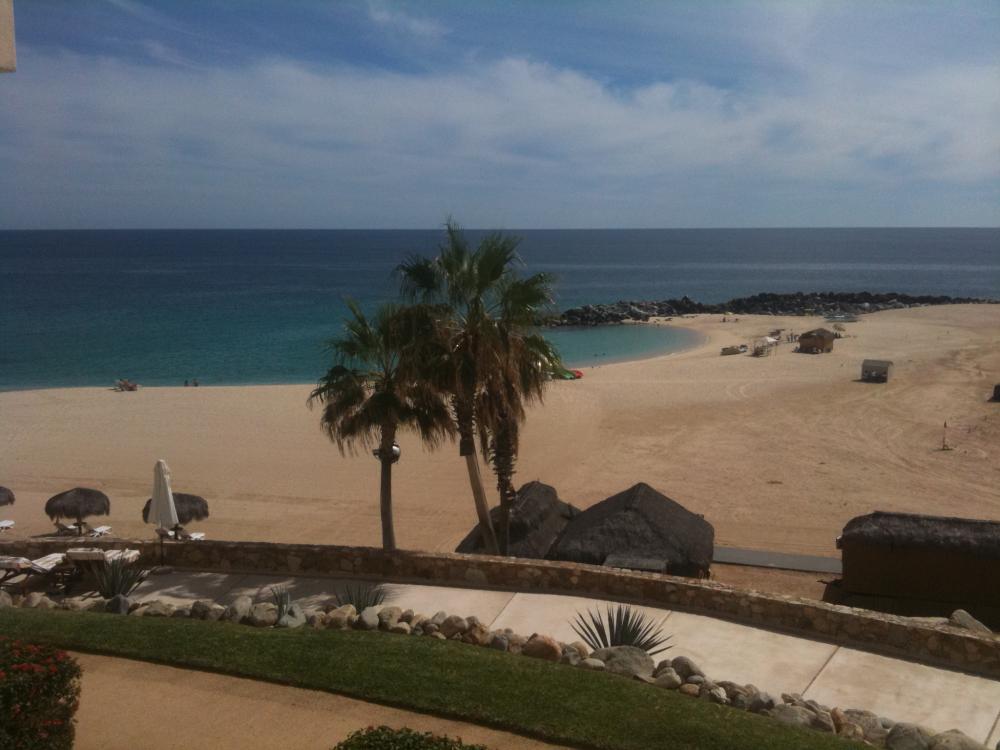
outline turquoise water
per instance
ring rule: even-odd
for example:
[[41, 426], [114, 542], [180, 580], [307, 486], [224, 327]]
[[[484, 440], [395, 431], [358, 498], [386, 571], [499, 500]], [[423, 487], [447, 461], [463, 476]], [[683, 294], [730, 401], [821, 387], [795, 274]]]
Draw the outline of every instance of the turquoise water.
[[[194, 377], [204, 384], [315, 382], [329, 364], [322, 342], [338, 334], [346, 296], [369, 308], [396, 295], [393, 268], [411, 252], [433, 254], [442, 234], [434, 231], [233, 231], [100, 231], [0, 232], [0, 389], [103, 385], [126, 377], [145, 385], [176, 385]], [[765, 291], [867, 290], [977, 297], [1000, 297], [1000, 229], [817, 229], [813, 230], [550, 230], [522, 232], [521, 252], [528, 272], [545, 271], [557, 276], [558, 308], [594, 303], [688, 296], [709, 303]], [[580, 366], [665, 353], [694, 344], [690, 332], [648, 325], [576, 330], [554, 329], [549, 333], [570, 365]]]

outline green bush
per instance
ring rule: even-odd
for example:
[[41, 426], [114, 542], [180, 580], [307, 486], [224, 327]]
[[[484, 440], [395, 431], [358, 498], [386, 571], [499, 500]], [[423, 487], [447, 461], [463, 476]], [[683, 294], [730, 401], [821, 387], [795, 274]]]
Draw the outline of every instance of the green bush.
[[605, 612], [588, 610], [589, 621], [582, 613], [577, 613], [575, 620], [571, 624], [572, 628], [587, 644], [593, 650], [617, 646], [634, 646], [646, 651], [651, 657], [672, 647], [666, 644], [671, 636], [662, 634], [663, 619], [657, 622], [644, 612], [630, 605], [608, 604]]
[[339, 607], [349, 604], [353, 605], [358, 613], [369, 607], [382, 605], [387, 600], [387, 591], [381, 583], [361, 582], [354, 584], [346, 584], [343, 589], [335, 594], [335, 598]]
[[428, 733], [419, 733], [409, 729], [393, 729], [386, 726], [372, 727], [354, 732], [345, 740], [335, 746], [334, 750], [488, 750], [484, 745], [467, 745], [459, 740]]
[[7, 750], [70, 750], [73, 746], [75, 731], [74, 718], [79, 702], [81, 670], [76, 662], [66, 653], [47, 646], [37, 646], [0, 636], [0, 748]]
[[104, 599], [110, 599], [118, 595], [129, 596], [136, 587], [145, 580], [147, 572], [136, 564], [125, 562], [120, 558], [116, 558], [99, 567], [95, 573], [98, 591]]

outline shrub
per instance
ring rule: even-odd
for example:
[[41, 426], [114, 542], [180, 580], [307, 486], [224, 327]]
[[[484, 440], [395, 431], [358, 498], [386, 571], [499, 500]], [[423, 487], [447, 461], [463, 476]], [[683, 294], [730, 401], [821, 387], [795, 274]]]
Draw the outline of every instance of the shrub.
[[282, 586], [271, 587], [272, 596], [277, 610], [278, 621], [280, 621], [288, 611], [292, 605], [291, 595], [287, 588]]
[[66, 653], [47, 646], [36, 646], [0, 636], [0, 748], [7, 750], [70, 750], [73, 746], [75, 730], [74, 717], [79, 702], [81, 670], [76, 662]]
[[135, 564], [125, 562], [121, 558], [116, 558], [97, 568], [95, 575], [98, 591], [103, 598], [110, 599], [117, 595], [128, 596], [146, 578], [147, 572]]
[[348, 604], [353, 605], [358, 613], [369, 607], [382, 605], [387, 600], [387, 590], [379, 583], [360, 582], [356, 584], [347, 584], [342, 591], [336, 593], [336, 600], [339, 607]]
[[581, 613], [577, 613], [575, 621], [571, 623], [574, 631], [594, 650], [615, 646], [627, 645], [637, 647], [652, 655], [665, 651], [671, 647], [664, 645], [671, 636], [662, 634], [663, 620], [657, 623], [645, 613], [628, 605], [608, 605], [605, 613], [588, 611], [586, 617]]
[[484, 745], [468, 745], [459, 740], [428, 733], [419, 733], [406, 728], [397, 730], [384, 726], [376, 728], [372, 727], [352, 733], [348, 738], [337, 745], [333, 750], [488, 750]]

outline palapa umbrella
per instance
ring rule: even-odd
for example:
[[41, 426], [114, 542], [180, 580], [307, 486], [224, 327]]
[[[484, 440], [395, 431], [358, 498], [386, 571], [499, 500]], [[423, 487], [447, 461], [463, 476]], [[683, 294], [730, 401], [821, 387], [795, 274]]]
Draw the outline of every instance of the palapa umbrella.
[[54, 521], [58, 518], [68, 518], [75, 519], [78, 527], [82, 529], [84, 517], [110, 515], [110, 501], [107, 495], [95, 489], [77, 487], [53, 496], [47, 501], [44, 509], [49, 518]]
[[0, 506], [11, 505], [15, 504], [15, 496], [12, 490], [6, 487], [0, 486]]
[[154, 481], [153, 492], [148, 509], [144, 509], [143, 517], [145, 522], [156, 524], [158, 528], [170, 529], [178, 526], [179, 521], [170, 482], [170, 472], [164, 460], [160, 459], [156, 463], [154, 469]]
[[[197, 495], [175, 492], [173, 496], [174, 504], [178, 521], [182, 526], [195, 521], [200, 521], [209, 517], [208, 502], [203, 498]], [[150, 524], [152, 497], [146, 501], [142, 511], [143, 521]]]

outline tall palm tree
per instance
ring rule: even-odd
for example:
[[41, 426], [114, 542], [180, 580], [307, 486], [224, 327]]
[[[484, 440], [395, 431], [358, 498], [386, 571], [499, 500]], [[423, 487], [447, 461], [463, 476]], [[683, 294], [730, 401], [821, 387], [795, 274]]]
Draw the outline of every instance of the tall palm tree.
[[[459, 453], [465, 460], [486, 551], [499, 553], [477, 458], [475, 435], [478, 428], [482, 434], [491, 434], [502, 420], [509, 430], [511, 423], [523, 420], [523, 398], [535, 396], [534, 379], [525, 375], [534, 359], [519, 356], [529, 350], [524, 342], [540, 305], [551, 298], [551, 278], [541, 273], [522, 280], [517, 274], [519, 239], [494, 232], [483, 239], [476, 250], [471, 250], [459, 226], [451, 220], [446, 223], [446, 242], [435, 259], [414, 255], [398, 267], [404, 295], [436, 306], [440, 313], [439, 333], [445, 343], [446, 356], [438, 360], [437, 384], [451, 395], [451, 406], [459, 438]], [[501, 438], [501, 451], [487, 451], [487, 455], [499, 455], [504, 466], [501, 473], [509, 484], [517, 442]]]
[[419, 377], [418, 364], [430, 356], [426, 349], [436, 340], [431, 333], [435, 323], [426, 308], [383, 305], [370, 321], [355, 302], [348, 301], [351, 317], [345, 321], [343, 336], [328, 343], [335, 362], [312, 392], [308, 401], [310, 408], [317, 403], [322, 405], [321, 426], [343, 455], [349, 449], [378, 447], [373, 451], [381, 466], [380, 499], [383, 548], [389, 552], [396, 548], [392, 511], [391, 473], [393, 464], [400, 458], [395, 436], [400, 428], [416, 430], [424, 441], [433, 447], [454, 432], [446, 397], [430, 383]]

